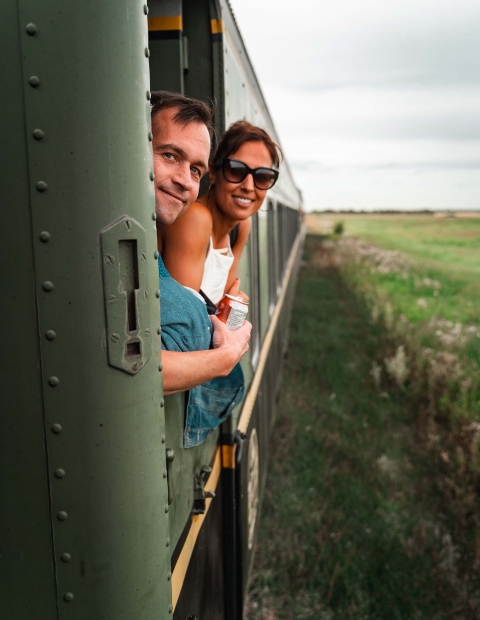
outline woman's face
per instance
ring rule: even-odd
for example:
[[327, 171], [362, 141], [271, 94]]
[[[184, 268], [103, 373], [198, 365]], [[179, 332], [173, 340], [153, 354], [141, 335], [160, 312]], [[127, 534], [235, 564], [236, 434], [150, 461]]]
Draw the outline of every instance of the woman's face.
[[[233, 220], [240, 221], [246, 219], [259, 210], [264, 200], [267, 190], [262, 190], [255, 187], [252, 175], [248, 174], [241, 183], [231, 183], [225, 179], [221, 168], [214, 167], [210, 172], [210, 183], [215, 185], [213, 189], [216, 204], [220, 211]], [[243, 144], [236, 152], [232, 153], [228, 157], [242, 162], [252, 169], [264, 167], [269, 168], [273, 166], [271, 157], [267, 148], [263, 142], [254, 142], [250, 141]]]

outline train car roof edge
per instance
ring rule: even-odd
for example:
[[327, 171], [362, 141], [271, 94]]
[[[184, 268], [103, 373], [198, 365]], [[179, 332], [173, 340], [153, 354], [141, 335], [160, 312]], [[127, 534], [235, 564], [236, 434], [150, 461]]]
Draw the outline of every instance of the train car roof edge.
[[[247, 49], [244, 42], [232, 7], [229, 0], [219, 0], [222, 11], [226, 9], [228, 10], [234, 26], [236, 30], [236, 34], [243, 49], [243, 53], [248, 63], [247, 68], [251, 73], [251, 77], [253, 78], [260, 99], [269, 121], [275, 133], [275, 138], [280, 147], [283, 149], [280, 139], [268, 107], [261, 87]], [[299, 192], [300, 202], [303, 207], [303, 195], [296, 183], [289, 164], [285, 156], [283, 161], [288, 170], [290, 177], [295, 188]]]

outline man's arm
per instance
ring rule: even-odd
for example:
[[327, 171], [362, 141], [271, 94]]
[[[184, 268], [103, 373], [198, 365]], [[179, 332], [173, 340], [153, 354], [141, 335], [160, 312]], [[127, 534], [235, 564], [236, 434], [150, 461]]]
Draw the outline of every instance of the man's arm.
[[227, 376], [248, 350], [248, 343], [252, 326], [247, 320], [240, 329], [233, 331], [229, 330], [224, 323], [215, 316], [210, 316], [214, 328], [213, 343], [214, 349], [201, 351], [187, 352], [162, 351], [164, 391], [165, 395], [169, 395], [188, 390], [219, 376]]

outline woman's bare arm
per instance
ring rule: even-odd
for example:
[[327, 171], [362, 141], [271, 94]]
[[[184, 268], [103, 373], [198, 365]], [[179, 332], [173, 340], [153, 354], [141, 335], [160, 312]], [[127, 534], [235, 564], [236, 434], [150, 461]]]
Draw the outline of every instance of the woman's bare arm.
[[251, 219], [249, 218], [238, 223], [239, 228], [237, 240], [232, 250], [234, 257], [233, 263], [230, 269], [225, 291], [228, 292], [232, 287], [234, 285], [238, 270], [239, 262], [248, 238], [251, 228]]
[[182, 285], [199, 291], [203, 276], [205, 260], [212, 231], [212, 218], [208, 208], [200, 203], [196, 202], [172, 224], [165, 228], [163, 236], [162, 259], [170, 275]]

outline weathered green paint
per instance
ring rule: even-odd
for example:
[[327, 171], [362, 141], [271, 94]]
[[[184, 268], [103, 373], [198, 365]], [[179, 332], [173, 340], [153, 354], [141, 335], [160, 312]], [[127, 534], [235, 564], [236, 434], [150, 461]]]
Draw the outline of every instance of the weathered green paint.
[[[4, 351], [1, 374], [2, 382], [0, 520], [0, 617], [10, 620], [98, 619], [105, 620], [163, 620], [170, 617], [168, 525], [165, 467], [164, 420], [158, 356], [159, 309], [153, 193], [148, 92], [147, 21], [142, 2], [131, 0], [89, 0], [85, 2], [6, 0], [1, 4], [2, 76], [0, 134], [5, 160], [2, 164], [2, 217], [1, 262], [4, 275]], [[145, 289], [148, 293], [149, 334], [141, 335], [150, 351], [144, 366], [133, 376], [108, 364], [106, 341], [111, 335], [106, 329], [100, 232], [126, 214], [146, 232]]]

